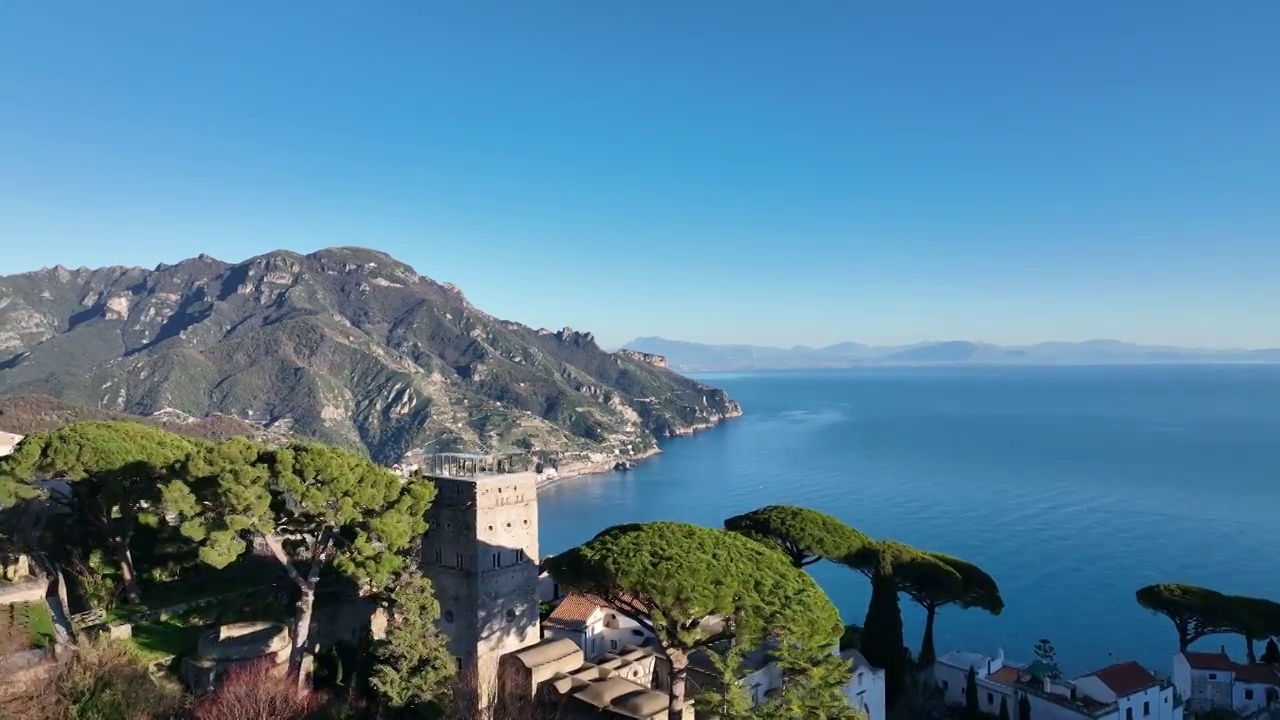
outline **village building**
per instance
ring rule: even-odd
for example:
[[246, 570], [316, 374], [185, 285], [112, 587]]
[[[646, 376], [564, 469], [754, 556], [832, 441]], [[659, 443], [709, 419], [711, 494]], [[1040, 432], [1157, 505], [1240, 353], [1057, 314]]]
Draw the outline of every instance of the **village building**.
[[1246, 716], [1280, 705], [1280, 674], [1272, 665], [1237, 663], [1228, 656], [1224, 647], [1218, 652], [1179, 652], [1173, 657], [1174, 683], [1189, 708], [1196, 712], [1223, 710]]
[[873, 667], [859, 651], [851, 649], [841, 652], [841, 657], [851, 664], [853, 673], [844, 693], [849, 706], [864, 712], [869, 720], [885, 720], [887, 712], [885, 690], [885, 670]]
[[1134, 661], [1117, 663], [1071, 680], [1060, 677], [1055, 668], [1036, 661], [1027, 665], [1006, 661], [1002, 650], [994, 658], [977, 653], [955, 651], [938, 658], [934, 667], [934, 677], [948, 705], [964, 705], [969, 668], [974, 669], [980, 710], [997, 715], [1002, 700], [1015, 718], [1020, 699], [1025, 696], [1031, 707], [1031, 716], [1037, 720], [1183, 720], [1183, 704], [1172, 681], [1158, 677]]
[[617, 610], [607, 600], [591, 595], [572, 592], [562, 598], [542, 624], [544, 638], [568, 638], [582, 649], [588, 661], [593, 661], [607, 653], [615, 653], [627, 645], [643, 646], [655, 642], [653, 634], [629, 616]]
[[[429, 529], [422, 542], [421, 568], [435, 588], [441, 611], [440, 626], [464, 676], [475, 677], [476, 698], [507, 696], [524, 701], [555, 699], [584, 717], [641, 720], [665, 717], [671, 666], [652, 633], [626, 611], [602, 597], [580, 592], [564, 593], [538, 565], [537, 471], [514, 457], [447, 453], [416, 459], [412, 469], [436, 482], [437, 496], [428, 514]], [[844, 693], [850, 704], [867, 712], [871, 720], [884, 720], [884, 671], [871, 667], [859, 653], [841, 653], [854, 670]], [[782, 686], [782, 673], [765, 647], [745, 653], [740, 681], [757, 705]], [[702, 651], [690, 654], [689, 699], [716, 681], [709, 657]], [[724, 618], [708, 617], [703, 629], [711, 637], [722, 632]], [[543, 603], [554, 605], [544, 621], [538, 622]]]

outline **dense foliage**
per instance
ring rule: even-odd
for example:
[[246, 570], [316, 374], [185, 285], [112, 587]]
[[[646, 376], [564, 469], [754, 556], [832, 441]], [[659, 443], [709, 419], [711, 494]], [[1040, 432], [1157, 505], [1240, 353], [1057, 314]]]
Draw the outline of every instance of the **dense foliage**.
[[655, 635], [672, 665], [670, 715], [675, 720], [682, 716], [690, 652], [727, 636], [750, 648], [771, 637], [814, 652], [834, 649], [842, 630], [839, 617], [826, 595], [808, 575], [792, 566], [784, 556], [735, 533], [680, 523], [659, 522], [616, 526], [602, 532], [587, 543], [546, 560], [545, 567], [562, 587], [593, 593], [609, 600], [615, 607]]
[[390, 708], [403, 711], [424, 708], [441, 697], [457, 667], [447, 648], [447, 639], [436, 626], [441, 611], [429, 580], [414, 568], [401, 574], [394, 583], [391, 595], [389, 627], [385, 638], [375, 643], [373, 650], [376, 662], [370, 683]]
[[216, 567], [225, 567], [247, 550], [246, 535], [259, 539], [301, 591], [294, 622], [291, 667], [295, 673], [300, 670], [321, 570], [330, 565], [363, 586], [383, 586], [407, 562], [401, 553], [426, 529], [424, 515], [434, 496], [434, 486], [427, 482], [404, 480], [360, 455], [334, 447], [300, 443], [276, 450], [264, 449], [240, 438], [193, 452], [183, 465], [182, 478], [170, 482], [164, 493], [166, 508], [184, 518], [183, 533], [201, 543], [201, 559]]
[[772, 505], [727, 519], [724, 524], [726, 529], [774, 545], [783, 551], [798, 569], [825, 559], [839, 561], [872, 541], [861, 532], [826, 514], [803, 507]]
[[[96, 534], [103, 548], [110, 551], [119, 566], [130, 601], [136, 602], [141, 598], [131, 551], [131, 543], [139, 521], [145, 519], [155, 522], [158, 518], [150, 511], [159, 501], [162, 481], [174, 465], [198, 446], [190, 440], [159, 429], [129, 422], [84, 422], [29, 436], [22, 441], [11, 455], [0, 459], [0, 505], [7, 505], [43, 494], [68, 506], [79, 524]], [[70, 487], [70, 494], [39, 489], [39, 482], [47, 479], [66, 480]]]
[[1185, 651], [1191, 644], [1204, 637], [1215, 634], [1236, 634], [1245, 639], [1247, 660], [1255, 663], [1255, 643], [1260, 640], [1280, 635], [1280, 604], [1266, 599], [1224, 594], [1207, 588], [1182, 584], [1157, 584], [1140, 588], [1136, 593], [1136, 600], [1141, 606], [1170, 620], [1177, 632], [1180, 650]]

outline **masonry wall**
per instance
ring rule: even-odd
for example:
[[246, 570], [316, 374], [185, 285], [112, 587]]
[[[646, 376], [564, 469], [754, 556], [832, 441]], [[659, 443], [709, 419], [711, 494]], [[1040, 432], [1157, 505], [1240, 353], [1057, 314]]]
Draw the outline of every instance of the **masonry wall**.
[[530, 472], [468, 479], [434, 478], [438, 495], [427, 517], [429, 528], [423, 540], [421, 566], [435, 587], [441, 607], [440, 629], [449, 639], [449, 650], [462, 662], [462, 666], [477, 673], [482, 684], [489, 685], [501, 655], [539, 642], [537, 512], [536, 476]]

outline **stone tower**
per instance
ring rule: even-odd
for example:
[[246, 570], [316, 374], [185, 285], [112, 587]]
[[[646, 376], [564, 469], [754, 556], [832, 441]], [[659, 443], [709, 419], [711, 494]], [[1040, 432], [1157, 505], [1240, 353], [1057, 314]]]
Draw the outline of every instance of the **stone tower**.
[[496, 687], [496, 675], [500, 656], [541, 641], [538, 595], [538, 539], [537, 476], [532, 472], [489, 473], [492, 463], [480, 463], [474, 466], [434, 462], [427, 474], [436, 484], [437, 494], [427, 518], [429, 526], [422, 545], [421, 567], [433, 584], [441, 609], [441, 630], [449, 639], [450, 652], [459, 660], [460, 677], [473, 678], [480, 698], [487, 698]]

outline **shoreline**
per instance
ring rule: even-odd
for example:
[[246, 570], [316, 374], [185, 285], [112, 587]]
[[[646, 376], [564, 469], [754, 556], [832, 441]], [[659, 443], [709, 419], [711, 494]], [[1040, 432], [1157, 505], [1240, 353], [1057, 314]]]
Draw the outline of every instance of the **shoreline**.
[[[563, 481], [585, 476], [609, 474], [616, 471], [617, 464], [621, 462], [637, 463], [664, 453], [661, 447], [657, 446], [640, 454], [628, 457], [605, 457], [567, 464], [563, 469], [558, 468], [555, 475], [539, 476], [536, 486], [539, 491]], [[706, 430], [715, 429], [725, 422], [742, 416], [744, 412], [740, 410], [735, 413], [727, 414], [709, 422], [701, 423], [681, 428], [672, 433], [668, 438], [687, 437]]]

